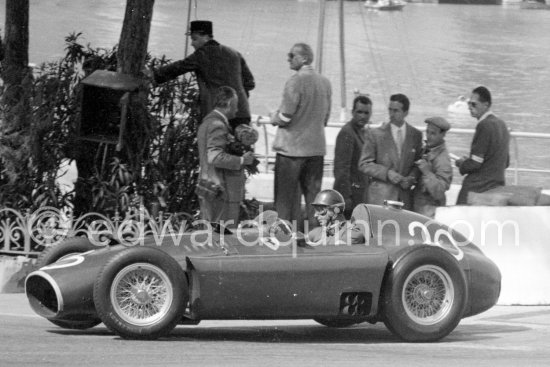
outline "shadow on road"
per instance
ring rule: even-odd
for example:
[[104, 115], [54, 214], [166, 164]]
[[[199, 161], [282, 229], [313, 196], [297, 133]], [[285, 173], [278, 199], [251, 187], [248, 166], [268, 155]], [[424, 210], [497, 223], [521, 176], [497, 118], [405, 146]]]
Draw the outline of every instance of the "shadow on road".
[[[259, 326], [238, 326], [222, 327], [178, 326], [166, 337], [159, 339], [159, 341], [222, 341], [264, 343], [327, 343], [370, 344], [402, 343], [403, 341], [389, 332], [382, 324], [372, 325], [363, 324], [346, 328], [328, 328], [323, 326], [305, 325]], [[531, 329], [523, 326], [497, 325], [484, 324], [459, 326], [449, 335], [439, 343], [448, 343], [470, 341], [489, 340], [501, 338], [503, 334], [521, 332]], [[121, 339], [102, 325], [86, 330], [72, 330], [56, 328], [50, 328], [48, 332], [62, 335], [97, 336], [110, 336], [117, 339]]]

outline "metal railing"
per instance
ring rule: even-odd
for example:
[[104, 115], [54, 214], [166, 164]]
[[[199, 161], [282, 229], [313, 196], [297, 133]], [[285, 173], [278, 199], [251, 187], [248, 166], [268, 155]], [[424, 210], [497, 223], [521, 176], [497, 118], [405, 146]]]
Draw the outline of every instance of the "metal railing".
[[[513, 152], [513, 160], [508, 170], [513, 172], [514, 184], [517, 185], [519, 181], [519, 173], [523, 172], [543, 174], [550, 174], [550, 169], [533, 169], [520, 167], [520, 158], [518, 138], [541, 139], [546, 139], [550, 140], [550, 134], [546, 133], [534, 133], [514, 131], [510, 130], [511, 142], [511, 149]], [[269, 148], [269, 138], [267, 129], [267, 125], [271, 125], [271, 121], [268, 117], [255, 115], [252, 122], [258, 126], [262, 131], [264, 142], [264, 149], [263, 153], [255, 152], [260, 156], [258, 157], [263, 163], [264, 173], [269, 173], [269, 165], [274, 163], [275, 155], [270, 153]], [[452, 128], [447, 134], [452, 135], [465, 135], [474, 136], [475, 129]], [[326, 127], [342, 128], [342, 123], [329, 122]], [[325, 164], [330, 167], [332, 173], [333, 160], [326, 160]], [[414, 126], [421, 131], [426, 131], [426, 126]], [[381, 125], [370, 125], [373, 127], [377, 127]]]

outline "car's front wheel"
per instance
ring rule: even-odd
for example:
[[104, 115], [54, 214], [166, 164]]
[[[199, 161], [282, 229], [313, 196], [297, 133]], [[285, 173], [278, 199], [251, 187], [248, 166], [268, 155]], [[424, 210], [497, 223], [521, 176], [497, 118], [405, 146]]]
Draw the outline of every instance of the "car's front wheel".
[[99, 316], [107, 327], [122, 337], [132, 339], [156, 339], [169, 333], [183, 316], [188, 298], [188, 287], [185, 275], [178, 263], [171, 257], [160, 250], [152, 248], [129, 248], [117, 254], [107, 262], [96, 280], [94, 287], [94, 303]]
[[458, 263], [453, 256], [443, 249], [433, 246], [425, 246], [412, 251], [399, 260], [389, 274], [384, 290], [382, 310], [384, 322], [390, 331], [406, 341], [417, 342], [436, 341], [448, 335], [458, 324], [462, 317], [467, 300], [467, 290], [465, 277]]

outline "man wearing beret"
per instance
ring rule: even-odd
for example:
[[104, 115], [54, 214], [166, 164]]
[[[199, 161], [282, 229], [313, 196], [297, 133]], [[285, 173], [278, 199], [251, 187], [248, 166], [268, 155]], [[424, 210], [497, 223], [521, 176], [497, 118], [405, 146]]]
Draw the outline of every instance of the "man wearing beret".
[[199, 86], [201, 114], [202, 118], [214, 109], [214, 97], [219, 87], [228, 86], [234, 89], [238, 96], [238, 108], [235, 118], [230, 121], [230, 126], [234, 128], [241, 123], [250, 124], [250, 112], [248, 100], [249, 93], [255, 86], [254, 78], [241, 54], [235, 50], [220, 44], [213, 39], [213, 27], [212, 22], [199, 20], [190, 22], [190, 35], [195, 52], [185, 58], [154, 70], [152, 74], [155, 83], [163, 83], [188, 72], [195, 72]]
[[509, 164], [509, 143], [510, 135], [505, 122], [494, 115], [491, 110], [492, 101], [490, 92], [486, 87], [480, 86], [473, 90], [468, 105], [471, 116], [478, 119], [474, 136], [472, 142], [469, 156], [458, 159], [455, 163], [459, 170], [461, 175], [465, 175], [456, 205], [463, 205], [468, 203], [468, 192], [474, 192], [479, 193], [487, 191], [496, 187], [505, 185], [505, 171]]
[[449, 189], [452, 179], [452, 166], [445, 142], [445, 138], [446, 132], [450, 129], [450, 125], [443, 117], [430, 117], [424, 121], [427, 125], [426, 134], [426, 144], [423, 150], [422, 158], [415, 163], [421, 172], [421, 176], [418, 181], [413, 194], [414, 200], [414, 211], [427, 216], [434, 218], [437, 206], [446, 206], [446, 201], [445, 192]]

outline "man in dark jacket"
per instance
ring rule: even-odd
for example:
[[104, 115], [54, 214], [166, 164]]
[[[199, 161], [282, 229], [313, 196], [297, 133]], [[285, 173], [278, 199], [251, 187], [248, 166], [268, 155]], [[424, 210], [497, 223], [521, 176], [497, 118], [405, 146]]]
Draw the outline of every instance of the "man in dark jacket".
[[189, 33], [195, 52], [185, 58], [154, 70], [153, 77], [155, 83], [163, 83], [187, 72], [195, 72], [200, 90], [201, 117], [206, 116], [214, 107], [214, 97], [219, 87], [226, 86], [232, 87], [237, 93], [239, 103], [236, 117], [229, 122], [233, 128], [242, 123], [248, 124], [250, 120], [250, 112], [248, 100], [249, 91], [255, 87], [254, 78], [241, 54], [231, 48], [220, 44], [213, 39], [213, 27], [211, 21], [191, 21]]
[[365, 127], [369, 122], [372, 112], [372, 102], [369, 97], [361, 95], [354, 98], [352, 113], [352, 119], [344, 125], [338, 134], [336, 141], [334, 159], [334, 175], [335, 179], [333, 188], [344, 196], [345, 203], [344, 216], [349, 219], [354, 208], [361, 203], [366, 203], [366, 192], [368, 184], [368, 177], [359, 170], [359, 159], [361, 155], [365, 137]]
[[468, 104], [471, 116], [477, 118], [478, 122], [471, 146], [470, 155], [457, 160], [455, 164], [459, 169], [461, 175], [465, 175], [456, 205], [463, 205], [468, 203], [468, 192], [474, 192], [479, 193], [487, 191], [496, 187], [505, 185], [505, 170], [509, 164], [509, 143], [510, 135], [505, 122], [495, 116], [490, 109], [492, 104], [491, 95], [487, 88], [480, 86], [473, 90]]

